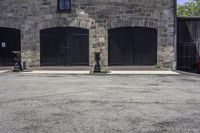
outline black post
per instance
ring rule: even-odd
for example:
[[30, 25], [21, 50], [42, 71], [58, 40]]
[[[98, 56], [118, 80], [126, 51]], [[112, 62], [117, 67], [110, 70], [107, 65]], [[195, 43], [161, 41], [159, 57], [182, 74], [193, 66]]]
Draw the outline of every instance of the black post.
[[23, 68], [25, 71], [26, 67], [26, 62], [24, 60], [23, 64]]
[[15, 55], [14, 60], [15, 62], [13, 72], [19, 72], [23, 70], [22, 68], [21, 61], [21, 57], [20, 53], [21, 55], [20, 51], [13, 51], [13, 52]]
[[100, 53], [95, 53], [95, 59], [96, 63], [94, 69], [94, 73], [101, 73], [101, 70], [99, 62], [100, 60]]

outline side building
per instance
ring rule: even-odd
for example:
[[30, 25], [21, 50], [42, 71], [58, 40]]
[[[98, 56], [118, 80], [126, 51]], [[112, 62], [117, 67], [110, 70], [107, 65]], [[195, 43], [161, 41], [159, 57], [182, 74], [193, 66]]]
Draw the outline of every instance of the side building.
[[23, 1], [15, 0], [0, 0], [0, 65], [10, 65], [13, 63], [12, 58], [13, 58], [12, 51], [21, 51], [21, 57], [28, 67], [37, 66], [80, 66], [84, 65], [93, 67], [95, 63], [95, 53], [100, 53], [100, 64], [103, 69], [105, 69], [109, 66], [123, 66], [146, 65], [151, 65], [160, 64], [165, 67], [172, 68], [175, 61], [174, 53], [175, 35], [175, 0], [101, 0], [27, 0]]

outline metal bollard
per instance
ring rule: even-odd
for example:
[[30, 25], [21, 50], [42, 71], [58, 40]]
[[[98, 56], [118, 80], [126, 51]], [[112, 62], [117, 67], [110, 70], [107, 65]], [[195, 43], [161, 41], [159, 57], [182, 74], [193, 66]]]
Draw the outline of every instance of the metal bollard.
[[12, 53], [16, 54], [15, 55], [14, 60], [15, 62], [13, 72], [19, 72], [23, 70], [22, 68], [20, 56], [20, 51], [13, 51]]
[[101, 70], [99, 62], [100, 60], [100, 53], [95, 53], [95, 59], [96, 63], [94, 67], [94, 73], [101, 73]]
[[26, 63], [27, 62], [23, 61], [23, 68], [25, 71], [26, 67]]

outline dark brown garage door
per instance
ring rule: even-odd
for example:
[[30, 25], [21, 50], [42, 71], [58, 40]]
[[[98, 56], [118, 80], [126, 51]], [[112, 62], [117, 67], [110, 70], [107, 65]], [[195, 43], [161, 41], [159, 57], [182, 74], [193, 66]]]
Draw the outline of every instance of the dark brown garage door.
[[0, 28], [0, 66], [10, 66], [14, 65], [14, 53], [13, 55], [12, 51], [20, 51], [20, 31], [16, 29], [8, 28]]
[[109, 65], [155, 65], [157, 62], [157, 32], [155, 29], [139, 27], [133, 27], [135, 28], [129, 27], [126, 27], [122, 28], [111, 29], [108, 31], [109, 37], [108, 47], [109, 55]]
[[61, 27], [55, 27], [57, 28], [52, 28], [43, 30], [42, 29], [40, 33], [41, 49], [41, 65], [46, 66], [66, 66], [89, 65], [89, 31], [86, 29], [70, 27], [65, 27], [67, 28]]

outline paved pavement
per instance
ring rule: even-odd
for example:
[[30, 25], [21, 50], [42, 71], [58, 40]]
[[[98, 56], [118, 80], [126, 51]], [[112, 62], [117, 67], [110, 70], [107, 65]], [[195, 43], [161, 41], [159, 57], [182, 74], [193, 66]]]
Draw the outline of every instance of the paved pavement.
[[200, 76], [187, 74], [173, 75], [88, 75], [76, 75], [54, 74], [34, 74], [12, 73], [0, 73], [0, 133], [200, 133]]

